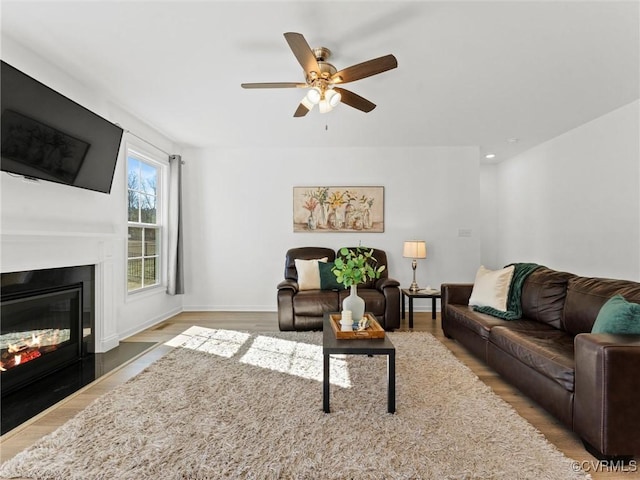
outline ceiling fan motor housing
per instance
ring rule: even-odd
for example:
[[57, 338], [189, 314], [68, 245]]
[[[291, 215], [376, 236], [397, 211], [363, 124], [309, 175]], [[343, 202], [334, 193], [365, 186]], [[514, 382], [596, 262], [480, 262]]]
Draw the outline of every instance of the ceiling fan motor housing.
[[315, 80], [321, 79], [323, 80], [327, 80], [333, 76], [338, 70], [331, 64], [327, 62], [331, 55], [331, 51], [325, 47], [318, 47], [313, 49], [313, 53], [316, 58], [320, 70], [317, 77], [314, 76], [314, 72], [304, 72], [307, 73], [306, 79], [308, 84], [313, 85]]
[[319, 47], [312, 49], [314, 55], [319, 62], [325, 62], [331, 57], [332, 53], [328, 48], [324, 47]]

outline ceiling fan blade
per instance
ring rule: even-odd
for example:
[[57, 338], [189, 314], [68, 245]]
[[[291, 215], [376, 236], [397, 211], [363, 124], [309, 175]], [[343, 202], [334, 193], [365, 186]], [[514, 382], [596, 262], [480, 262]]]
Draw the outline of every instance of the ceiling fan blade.
[[306, 74], [313, 72], [320, 73], [320, 68], [313, 52], [302, 34], [293, 32], [286, 32], [284, 36], [296, 58], [304, 70]]
[[397, 61], [394, 55], [391, 54], [348, 67], [334, 74], [331, 78], [331, 83], [338, 84], [350, 82], [378, 74], [392, 69], [398, 66]]
[[314, 104], [309, 101], [305, 95], [294, 114], [294, 117], [302, 117], [306, 115], [314, 108]]
[[376, 106], [375, 104], [364, 98], [348, 90], [336, 87], [333, 89], [341, 95], [341, 102], [352, 107], [367, 113], [373, 110]]
[[313, 107], [313, 104], [311, 104], [311, 108], [310, 108], [303, 103], [300, 103], [294, 114], [294, 117], [302, 117], [306, 115]]
[[269, 88], [305, 88], [309, 86], [305, 83], [293, 82], [268, 82], [266, 83], [242, 83], [241, 87], [246, 89]]

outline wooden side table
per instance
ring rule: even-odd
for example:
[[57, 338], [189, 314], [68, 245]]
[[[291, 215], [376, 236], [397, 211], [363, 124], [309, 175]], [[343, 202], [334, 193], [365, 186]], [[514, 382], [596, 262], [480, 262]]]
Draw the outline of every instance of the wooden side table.
[[413, 328], [413, 298], [431, 298], [432, 302], [432, 319], [436, 320], [436, 299], [441, 298], [441, 291], [435, 291], [419, 290], [414, 292], [409, 289], [401, 289], [402, 298], [401, 299], [401, 307], [402, 319], [405, 319], [405, 295], [409, 300], [409, 328]]

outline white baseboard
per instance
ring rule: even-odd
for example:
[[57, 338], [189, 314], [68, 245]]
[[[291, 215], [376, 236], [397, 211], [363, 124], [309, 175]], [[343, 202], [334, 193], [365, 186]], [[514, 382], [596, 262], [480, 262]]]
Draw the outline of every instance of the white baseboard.
[[233, 312], [277, 312], [277, 307], [270, 305], [250, 305], [246, 306], [230, 305], [183, 305], [183, 311], [194, 312], [200, 311]]
[[103, 353], [108, 351], [118, 346], [119, 344], [119, 339], [117, 335], [113, 335], [102, 339], [99, 345], [95, 345], [95, 353]]
[[158, 316], [149, 319], [142, 324], [136, 326], [135, 328], [121, 332], [119, 339], [122, 340], [127, 338], [138, 333], [156, 325], [182, 312], [184, 308], [177, 307]]

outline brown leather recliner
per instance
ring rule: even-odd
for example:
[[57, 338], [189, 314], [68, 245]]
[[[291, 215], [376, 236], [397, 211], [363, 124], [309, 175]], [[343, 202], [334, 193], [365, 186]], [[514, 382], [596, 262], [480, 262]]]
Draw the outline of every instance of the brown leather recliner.
[[[280, 330], [322, 330], [324, 312], [340, 312], [343, 299], [349, 295], [349, 290], [299, 290], [298, 283], [298, 276], [295, 264], [295, 259], [311, 260], [327, 257], [329, 262], [333, 262], [337, 256], [333, 249], [321, 247], [301, 247], [291, 249], [287, 251], [285, 263], [284, 280], [277, 285], [278, 320]], [[400, 297], [399, 282], [389, 277], [388, 267], [381, 274], [380, 278], [358, 285], [358, 294], [365, 302], [365, 310], [374, 314], [381, 326], [387, 330], [392, 330], [400, 326]], [[383, 265], [388, 266], [386, 254], [383, 250], [374, 249], [373, 257], [377, 260], [377, 266]]]

